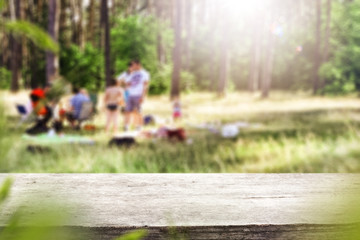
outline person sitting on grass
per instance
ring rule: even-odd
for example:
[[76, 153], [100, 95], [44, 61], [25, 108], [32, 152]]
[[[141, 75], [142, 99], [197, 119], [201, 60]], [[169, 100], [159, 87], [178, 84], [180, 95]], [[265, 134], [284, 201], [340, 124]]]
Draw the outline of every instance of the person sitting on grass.
[[33, 110], [32, 115], [33, 113], [36, 118], [36, 120], [35, 125], [30, 128], [26, 130], [26, 133], [30, 135], [35, 135], [43, 133], [46, 133], [48, 130], [47, 123], [51, 120], [52, 116], [52, 111], [50, 107], [46, 105], [46, 99], [44, 90], [40, 88], [36, 88], [35, 90], [34, 88], [30, 94], [30, 97]]
[[76, 124], [80, 123], [78, 121], [80, 117], [81, 112], [83, 103], [88, 102], [90, 102], [90, 98], [87, 96], [82, 93], [84, 92], [80, 92], [80, 89], [75, 87], [73, 90], [74, 95], [71, 99], [70, 102], [70, 106], [71, 106], [70, 110], [66, 115], [67, 119], [70, 123], [73, 128], [79, 129], [81, 127], [80, 126]]
[[144, 102], [145, 97], [147, 93], [148, 85], [150, 78], [150, 76], [148, 72], [142, 68], [141, 62], [138, 60], [133, 60], [131, 63], [131, 67], [133, 71], [129, 77], [125, 81], [129, 95], [128, 100], [126, 104], [125, 123], [124, 130], [127, 131], [130, 127], [129, 125], [131, 117], [133, 117], [137, 130], [141, 129], [143, 122], [141, 111], [141, 106]]
[[104, 98], [104, 103], [106, 107], [107, 115], [106, 113], [107, 118], [106, 123], [106, 132], [109, 133], [112, 126], [113, 132], [116, 133], [118, 129], [118, 122], [119, 110], [120, 106], [124, 103], [123, 96], [123, 89], [117, 85], [115, 80], [113, 80], [111, 86], [109, 86], [106, 90]]

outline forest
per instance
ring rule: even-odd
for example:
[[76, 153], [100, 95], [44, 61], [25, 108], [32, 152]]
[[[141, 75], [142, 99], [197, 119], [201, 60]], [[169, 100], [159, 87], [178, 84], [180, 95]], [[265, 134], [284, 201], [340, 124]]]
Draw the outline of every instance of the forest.
[[[1, 172], [120, 173], [253, 173], [347, 173], [360, 171], [360, 97], [360, 0], [195, 0], [4, 0], [0, 0], [0, 157]], [[128, 109], [130, 101], [121, 96], [113, 112], [106, 96], [114, 79], [118, 78], [134, 60], [139, 60], [146, 71], [146, 87], [138, 101], [138, 109]], [[76, 117], [73, 99], [77, 96], [88, 100], [89, 111], [84, 121], [80, 117], [81, 106]], [[111, 141], [130, 136], [136, 145], [128, 149], [110, 147]], [[166, 133], [173, 129], [180, 130], [180, 142], [173, 142]], [[71, 95], [70, 85], [82, 92]], [[30, 98], [37, 90], [39, 101]], [[39, 134], [28, 134], [31, 129], [40, 130]], [[152, 124], [144, 125], [147, 117], [153, 120]], [[25, 108], [25, 118], [19, 107]], [[124, 92], [129, 91], [129, 85], [125, 85]], [[112, 132], [109, 122], [113, 121]]]
[[[261, 228], [258, 238], [282, 237], [285, 233], [299, 239], [301, 234], [314, 238], [313, 230], [334, 235], [338, 239], [359, 239], [358, 224], [334, 225], [329, 217], [323, 225], [319, 213], [330, 205], [337, 222], [345, 221], [344, 215], [358, 221], [359, 186], [356, 174], [342, 175], [360, 171], [360, 0], [0, 0], [0, 181], [0, 220], [1, 224], [0, 239], [96, 239], [79, 233], [110, 232], [112, 239], [124, 240], [135, 239], [153, 239], [150, 231], [155, 221], [158, 233], [170, 235], [166, 239], [192, 239], [185, 228], [200, 232], [187, 221], [193, 222], [208, 232], [200, 239], [243, 238], [248, 234], [255, 234], [254, 225], [244, 225], [249, 213]], [[79, 208], [69, 202], [83, 198], [97, 209], [89, 218], [82, 210], [90, 206], [79, 201]], [[177, 229], [171, 213], [179, 216], [185, 227]], [[336, 234], [337, 227], [356, 230], [354, 234]], [[94, 232], [89, 226], [96, 217], [110, 225], [96, 224]], [[18, 195], [25, 201], [18, 209], [12, 202]], [[116, 231], [123, 228], [126, 235], [115, 238]], [[142, 225], [126, 227], [134, 219]], [[289, 216], [298, 225], [284, 223]], [[109, 219], [113, 217], [121, 221], [115, 225]], [[84, 219], [86, 224], [70, 225]], [[211, 226], [203, 225], [207, 217]], [[98, 178], [92, 173], [105, 173]], [[262, 174], [271, 172], [270, 179]], [[272, 217], [276, 224], [271, 228]], [[309, 221], [314, 216], [316, 224]], [[222, 228], [220, 235], [213, 235]], [[61, 208], [62, 203], [70, 208]]]
[[[182, 93], [204, 91], [217, 92], [220, 96], [233, 91], [260, 92], [263, 98], [268, 97], [271, 90], [304, 91], [316, 94], [346, 94], [360, 91], [360, 47], [358, 43], [360, 36], [360, 0], [255, 0], [251, 1], [239, 0], [170, 0], [51, 0], [47, 1], [41, 0], [24, 1], [20, 0], [2, 0], [0, 6], [1, 10], [0, 29], [0, 87], [14, 92], [41, 86], [60, 78], [93, 92], [103, 89], [112, 79], [125, 70], [128, 62], [132, 59], [140, 59], [144, 66], [151, 74], [150, 95], [169, 94], [174, 97]], [[46, 33], [52, 38], [46, 40], [36, 36]]]

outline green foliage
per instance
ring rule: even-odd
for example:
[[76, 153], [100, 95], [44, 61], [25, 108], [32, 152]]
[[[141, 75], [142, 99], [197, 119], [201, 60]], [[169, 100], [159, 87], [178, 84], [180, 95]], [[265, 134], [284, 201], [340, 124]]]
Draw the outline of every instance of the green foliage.
[[58, 102], [64, 95], [72, 93], [71, 92], [71, 87], [68, 82], [63, 79], [64, 78], [59, 78], [54, 81], [51, 88], [50, 89], [46, 94], [47, 100], [54, 102]]
[[151, 76], [151, 80], [149, 88], [149, 93], [152, 95], [158, 95], [162, 94], [167, 93], [170, 88], [171, 81], [172, 75], [172, 65], [165, 65], [159, 67], [158, 71], [153, 72]]
[[141, 59], [143, 64], [149, 71], [157, 68], [155, 59], [157, 58], [156, 53], [157, 25], [153, 18], [141, 18], [136, 16], [132, 16], [125, 19], [121, 18], [117, 20], [116, 25], [111, 31], [112, 49], [112, 55], [115, 59], [115, 70], [118, 72], [125, 70], [129, 61], [133, 59]]
[[325, 93], [340, 94], [356, 91], [360, 92], [360, 47], [358, 43], [360, 40], [360, 35], [359, 31], [360, 27], [360, 0], [355, 0], [353, 1], [347, 1], [340, 3], [334, 3], [334, 23], [332, 27], [332, 32], [333, 36], [332, 43], [332, 56], [329, 62], [325, 63], [320, 70], [320, 75], [324, 78], [326, 85], [325, 90], [324, 88]]
[[190, 66], [190, 71], [195, 77], [195, 84], [197, 89], [204, 90], [214, 90], [218, 79], [218, 72], [220, 64], [218, 60], [218, 53], [221, 51], [210, 51], [210, 49], [219, 49], [218, 41], [219, 36], [213, 33], [211, 26], [204, 26], [195, 34], [193, 44], [189, 47], [192, 54], [191, 62], [184, 62]]
[[13, 183], [13, 180], [11, 178], [7, 178], [2, 184], [1, 188], [0, 189], [0, 205], [4, 202], [9, 195], [10, 193], [10, 189]]
[[196, 90], [196, 86], [195, 77], [191, 72], [186, 71], [182, 71], [180, 77], [181, 75], [181, 91], [187, 93], [192, 92], [190, 91]]
[[323, 90], [325, 93], [330, 94], [337, 95], [346, 93], [350, 93], [355, 91], [354, 79], [348, 79], [344, 77], [344, 69], [340, 67], [339, 67], [333, 62], [324, 63], [320, 70], [320, 75], [325, 79], [326, 83], [326, 84]]
[[119, 74], [127, 69], [127, 65], [130, 60], [136, 59], [140, 59], [145, 69], [150, 72], [151, 76], [150, 88], [150, 94], [158, 94], [166, 92], [169, 87], [171, 78], [170, 65], [160, 66], [157, 60], [158, 59], [157, 52], [157, 38], [161, 27], [161, 33], [163, 37], [163, 46], [166, 52], [171, 52], [171, 45], [172, 33], [168, 28], [157, 23], [153, 17], [129, 16], [131, 17], [116, 19], [115, 27], [111, 31], [111, 47], [113, 60], [115, 64], [114, 67], [115, 74]]
[[5, 25], [5, 29], [14, 34], [24, 36], [30, 40], [36, 45], [42, 49], [51, 51], [55, 53], [59, 53], [59, 47], [57, 43], [45, 32], [42, 29], [35, 25], [29, 22], [25, 21], [8, 21]]
[[124, 235], [116, 239], [117, 240], [140, 240], [146, 237], [147, 233], [147, 231], [145, 230], [137, 230], [139, 231], [135, 231]]
[[0, 67], [0, 89], [8, 89], [10, 88], [11, 78], [11, 72], [6, 69], [7, 68]]
[[7, 5], [7, 1], [5, 0], [0, 0], [0, 11], [4, 9], [5, 9], [5, 8]]
[[71, 45], [70, 47], [62, 49], [60, 57], [60, 74], [65, 77], [65, 79], [75, 86], [82, 87], [86, 88], [91, 91], [99, 91], [99, 88], [105, 86], [104, 79], [104, 64], [103, 56], [100, 50], [97, 49], [90, 44], [86, 44], [84, 50], [81, 50], [77, 45]]

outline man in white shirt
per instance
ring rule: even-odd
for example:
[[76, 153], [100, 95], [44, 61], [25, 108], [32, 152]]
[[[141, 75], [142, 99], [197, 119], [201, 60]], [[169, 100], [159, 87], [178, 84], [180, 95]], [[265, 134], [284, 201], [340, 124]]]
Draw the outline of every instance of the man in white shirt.
[[141, 62], [137, 60], [133, 60], [131, 66], [132, 72], [130, 76], [124, 80], [126, 84], [128, 93], [128, 99], [126, 104], [125, 125], [125, 130], [128, 130], [131, 116], [133, 116], [137, 129], [140, 129], [143, 123], [142, 119], [141, 110], [141, 106], [144, 101], [148, 89], [148, 85], [150, 80], [150, 76], [148, 72], [142, 68]]
[[128, 65], [128, 67], [127, 71], [125, 71], [118, 76], [117, 79], [117, 83], [119, 86], [125, 82], [126, 82], [126, 80], [130, 77], [133, 70], [132, 69], [132, 63], [131, 61]]

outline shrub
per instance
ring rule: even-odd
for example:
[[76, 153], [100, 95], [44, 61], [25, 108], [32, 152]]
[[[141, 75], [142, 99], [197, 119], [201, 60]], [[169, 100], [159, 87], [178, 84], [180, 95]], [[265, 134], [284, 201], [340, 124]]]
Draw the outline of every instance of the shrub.
[[10, 88], [11, 80], [11, 76], [12, 76], [10, 71], [9, 71], [5, 68], [0, 67], [0, 89], [8, 89]]
[[104, 77], [103, 56], [100, 50], [95, 48], [90, 44], [86, 44], [84, 50], [81, 50], [77, 45], [72, 45], [69, 47], [62, 50], [60, 58], [60, 66], [61, 74], [68, 81], [73, 85], [85, 88], [91, 91], [95, 91], [104, 86], [105, 82]]
[[151, 74], [151, 80], [149, 90], [150, 94], [161, 94], [167, 92], [169, 88], [171, 80], [171, 73], [172, 69], [170, 60], [166, 65], [161, 65], [158, 60], [157, 47], [158, 34], [162, 34], [162, 45], [167, 55], [167, 59], [171, 59], [170, 55], [172, 46], [172, 32], [167, 26], [167, 24], [159, 23], [152, 17], [135, 16], [131, 16], [124, 19], [122, 18], [116, 19], [116, 25], [111, 32], [111, 48], [114, 65], [114, 70], [115, 74], [119, 74], [127, 69], [128, 62], [133, 59], [140, 59], [144, 68]]

